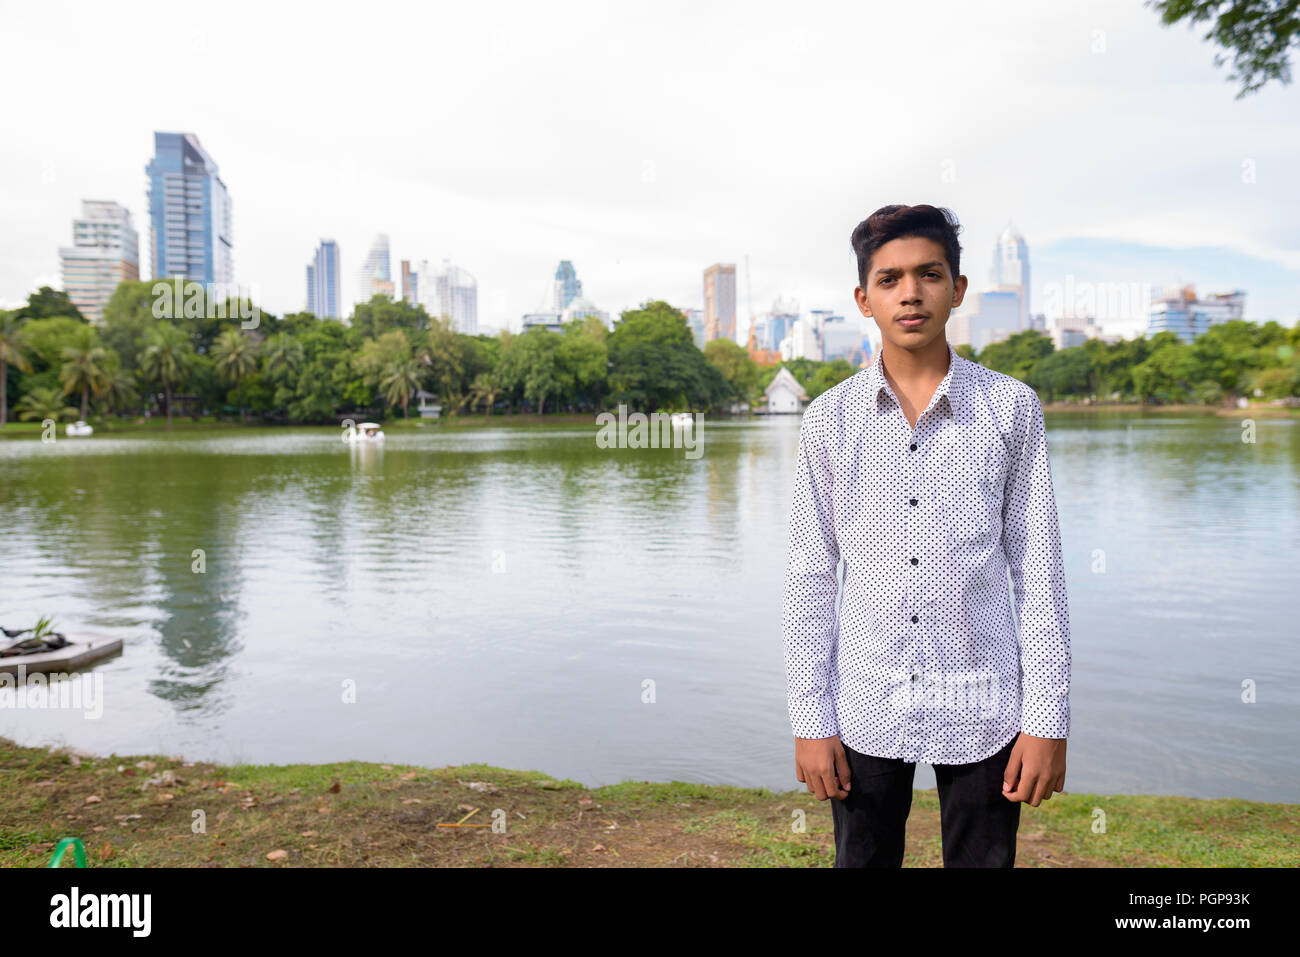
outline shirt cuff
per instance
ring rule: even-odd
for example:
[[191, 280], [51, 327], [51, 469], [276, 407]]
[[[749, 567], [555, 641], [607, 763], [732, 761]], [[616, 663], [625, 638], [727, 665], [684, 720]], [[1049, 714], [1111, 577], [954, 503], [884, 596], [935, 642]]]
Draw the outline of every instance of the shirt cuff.
[[1021, 721], [1021, 732], [1036, 737], [1056, 739], [1068, 739], [1069, 723], [1069, 708], [1068, 699], [1055, 696], [1042, 696], [1026, 694], [1022, 696]]
[[791, 703], [790, 708], [791, 723], [794, 736], [798, 738], [811, 739], [820, 739], [838, 734], [838, 726], [835, 714], [834, 703], [829, 694]]

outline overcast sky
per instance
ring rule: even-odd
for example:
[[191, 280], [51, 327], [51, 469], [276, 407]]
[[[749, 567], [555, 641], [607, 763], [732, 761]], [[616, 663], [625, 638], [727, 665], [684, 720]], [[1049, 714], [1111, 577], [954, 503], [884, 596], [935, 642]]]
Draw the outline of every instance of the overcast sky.
[[952, 207], [964, 224], [962, 270], [975, 290], [985, 286], [995, 237], [1012, 220], [1029, 243], [1032, 311], [1044, 311], [1046, 283], [1195, 283], [1199, 292], [1244, 287], [1247, 317], [1293, 323], [1300, 311], [1299, 85], [1273, 85], [1239, 102], [1200, 25], [1165, 28], [1139, 0], [1086, 2], [728, 3], [713, 2], [346, 3], [342, 4], [0, 3], [0, 89], [5, 90], [0, 156], [0, 306], [15, 306], [40, 284], [59, 285], [58, 258], [83, 198], [114, 199], [130, 207], [148, 261], [146, 173], [155, 130], [194, 132], [217, 163], [232, 198], [235, 272], [264, 308], [278, 315], [305, 307], [305, 268], [321, 236], [340, 241], [345, 301], [356, 298], [359, 267], [376, 232], [390, 234], [395, 282], [401, 259], [453, 260], [478, 278], [480, 326], [502, 327], [545, 305], [557, 261], [573, 260], [587, 297], [612, 314], [658, 297], [681, 307], [701, 307], [703, 268], [718, 261], [738, 264], [740, 315], [765, 311], [778, 296], [856, 316], [850, 234], [856, 223], [881, 205], [927, 203]]

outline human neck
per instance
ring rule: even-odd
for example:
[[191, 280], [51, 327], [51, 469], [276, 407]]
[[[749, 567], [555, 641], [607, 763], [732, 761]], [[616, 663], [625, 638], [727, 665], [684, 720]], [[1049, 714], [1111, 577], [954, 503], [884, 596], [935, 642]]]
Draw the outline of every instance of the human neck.
[[945, 337], [940, 335], [922, 348], [911, 350], [900, 347], [886, 339], [882, 344], [880, 359], [883, 372], [891, 379], [895, 379], [905, 384], [941, 381], [948, 371], [950, 363], [949, 348]]

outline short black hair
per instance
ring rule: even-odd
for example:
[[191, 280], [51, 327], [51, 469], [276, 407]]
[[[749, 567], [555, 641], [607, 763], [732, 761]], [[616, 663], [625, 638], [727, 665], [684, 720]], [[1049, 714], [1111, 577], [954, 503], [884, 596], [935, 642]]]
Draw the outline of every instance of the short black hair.
[[907, 237], [920, 237], [930, 239], [942, 246], [954, 282], [960, 274], [960, 245], [956, 236], [962, 228], [955, 215], [950, 209], [928, 205], [909, 206], [896, 204], [882, 207], [858, 224], [851, 234], [851, 246], [857, 258], [859, 284], [865, 288], [873, 254], [879, 247], [892, 240]]

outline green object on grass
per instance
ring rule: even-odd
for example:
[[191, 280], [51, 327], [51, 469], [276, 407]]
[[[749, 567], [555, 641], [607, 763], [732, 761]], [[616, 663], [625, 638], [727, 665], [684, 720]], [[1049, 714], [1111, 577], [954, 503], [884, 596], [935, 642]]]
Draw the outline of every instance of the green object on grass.
[[49, 865], [50, 868], [59, 868], [69, 845], [73, 848], [76, 867], [86, 868], [86, 860], [84, 846], [80, 839], [73, 837], [68, 837], [62, 839], [55, 848], [52, 859]]

